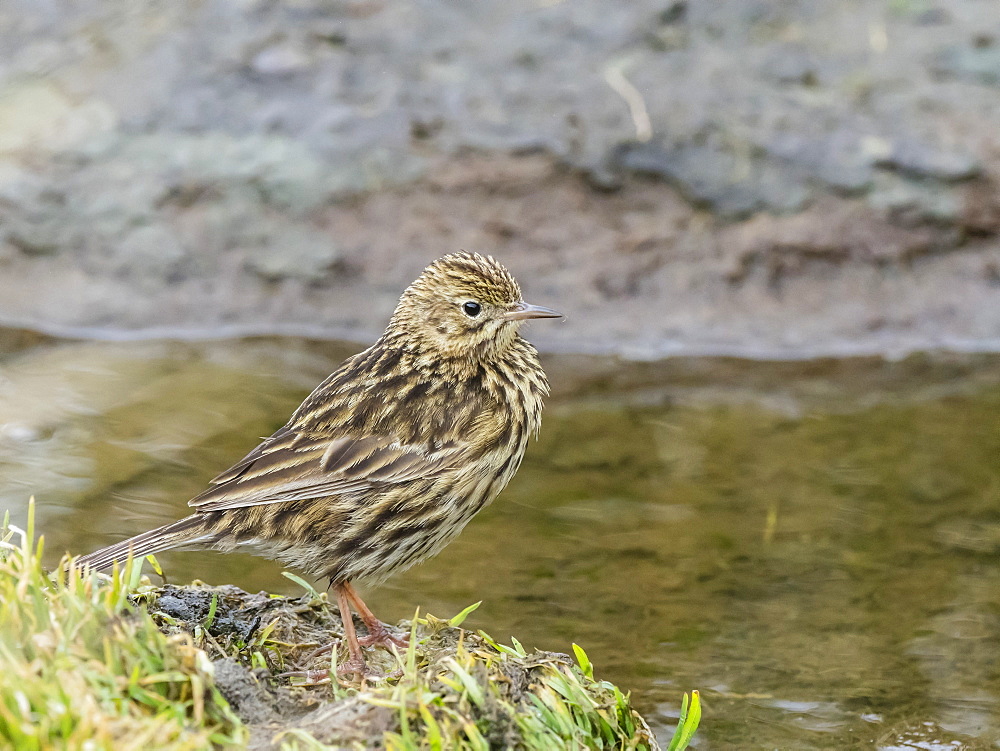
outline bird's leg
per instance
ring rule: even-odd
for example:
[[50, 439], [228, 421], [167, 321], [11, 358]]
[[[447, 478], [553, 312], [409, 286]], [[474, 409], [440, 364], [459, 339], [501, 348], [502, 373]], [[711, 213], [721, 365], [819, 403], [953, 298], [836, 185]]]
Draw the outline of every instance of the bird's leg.
[[[408, 638], [395, 636], [390, 633], [385, 625], [378, 620], [366, 605], [349, 582], [330, 584], [336, 595], [348, 648], [348, 660], [338, 665], [337, 672], [341, 675], [354, 675], [363, 680], [371, 675], [360, 647], [376, 645], [390, 650], [391, 645], [402, 647], [408, 646]], [[369, 632], [368, 636], [359, 638], [356, 633], [351, 610], [352, 604], [365, 624]], [[303, 676], [313, 680], [327, 676], [327, 671], [291, 672], [282, 674], [288, 676]], [[315, 657], [334, 648], [334, 642], [310, 654], [307, 660], [311, 661]], [[401, 670], [386, 677], [399, 677]]]
[[341, 674], [353, 674], [361, 678], [365, 677], [367, 670], [367, 666], [363, 656], [354, 625], [349, 601], [351, 589], [348, 583], [344, 582], [334, 585], [343, 624], [345, 638], [348, 646], [349, 658], [346, 662], [338, 665], [337, 672]]
[[408, 635], [400, 637], [390, 633], [386, 625], [379, 620], [366, 605], [352, 585], [348, 582], [344, 582], [338, 587], [342, 587], [347, 597], [353, 605], [368, 630], [368, 635], [357, 639], [362, 646], [378, 646], [391, 651], [392, 645], [405, 649], [409, 643]]

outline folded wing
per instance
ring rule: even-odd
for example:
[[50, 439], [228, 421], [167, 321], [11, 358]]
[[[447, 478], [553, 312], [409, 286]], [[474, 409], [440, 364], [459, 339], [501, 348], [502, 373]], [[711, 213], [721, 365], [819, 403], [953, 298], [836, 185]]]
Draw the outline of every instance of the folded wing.
[[386, 436], [343, 437], [313, 436], [283, 428], [261, 444], [234, 466], [214, 479], [210, 488], [190, 501], [190, 505], [203, 512], [320, 498], [370, 488], [383, 483], [401, 483], [422, 478], [433, 478], [455, 465], [465, 447], [453, 446], [430, 452], [423, 447], [401, 444]]

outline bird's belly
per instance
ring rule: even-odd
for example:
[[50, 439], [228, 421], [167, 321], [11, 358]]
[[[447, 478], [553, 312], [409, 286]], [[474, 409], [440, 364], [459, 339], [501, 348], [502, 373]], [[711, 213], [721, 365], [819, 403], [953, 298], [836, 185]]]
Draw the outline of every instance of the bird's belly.
[[495, 498], [506, 484], [513, 472], [480, 471], [466, 473], [441, 482], [428, 495], [434, 501], [420, 505], [404, 506], [397, 518], [388, 520], [379, 530], [369, 530], [371, 539], [364, 553], [345, 562], [344, 578], [368, 580], [378, 582], [395, 572], [404, 570], [437, 554], [460, 533], [471, 519]]
[[[260, 507], [258, 522], [242, 532], [219, 540], [214, 547], [222, 549], [245, 547], [309, 573], [335, 581], [351, 580], [380, 581], [397, 571], [404, 570], [436, 554], [457, 536], [471, 519], [497, 496], [518, 468], [521, 451], [504, 451], [503, 462], [495, 456], [483, 457], [481, 462], [445, 477], [408, 483], [372, 498], [368, 493], [339, 497], [336, 501], [316, 500], [307, 509], [300, 503], [293, 509], [278, 504]], [[309, 518], [308, 527], [291, 525], [291, 518], [297, 524]]]
[[465, 522], [451, 526], [443, 526], [430, 534], [416, 530], [410, 535], [401, 539], [396, 545], [377, 560], [366, 566], [351, 578], [378, 583], [394, 573], [405, 570], [437, 554], [459, 534], [465, 526]]

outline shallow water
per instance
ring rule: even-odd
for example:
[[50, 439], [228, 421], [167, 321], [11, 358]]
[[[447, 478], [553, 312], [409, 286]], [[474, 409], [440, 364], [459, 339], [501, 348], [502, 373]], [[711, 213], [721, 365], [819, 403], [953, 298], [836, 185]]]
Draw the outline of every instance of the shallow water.
[[[572, 641], [585, 646], [601, 675], [630, 690], [664, 740], [684, 689], [701, 688], [706, 710], [697, 748], [979, 748], [1000, 743], [1000, 358], [940, 356], [889, 363], [873, 360], [766, 363], [698, 359], [639, 365], [564, 356], [546, 362], [555, 390], [541, 433], [511, 486], [439, 557], [391, 580], [365, 598], [385, 621], [408, 617], [417, 606], [444, 617], [483, 599], [467, 625], [542, 648], [569, 652]], [[0, 501], [21, 522], [28, 497], [34, 493], [51, 560], [68, 548], [78, 554], [180, 516], [188, 497], [282, 423], [300, 400], [354, 346], [293, 340], [122, 343], [62, 342], [7, 331], [0, 335]], [[170, 579], [233, 583], [250, 590], [298, 591], [275, 564], [248, 556], [178, 553], [160, 556]]]

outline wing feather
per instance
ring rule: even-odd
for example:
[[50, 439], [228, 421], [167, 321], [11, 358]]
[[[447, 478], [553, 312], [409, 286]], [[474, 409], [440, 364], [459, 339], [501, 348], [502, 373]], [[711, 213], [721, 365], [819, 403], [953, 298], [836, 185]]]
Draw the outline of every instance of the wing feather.
[[424, 447], [402, 444], [386, 436], [345, 437], [311, 436], [286, 428], [281, 429], [229, 469], [215, 478], [210, 488], [189, 501], [189, 505], [203, 512], [320, 498], [371, 488], [380, 483], [401, 483], [416, 479], [434, 477], [454, 466], [466, 448], [463, 444], [453, 445], [439, 451], [427, 452]]

